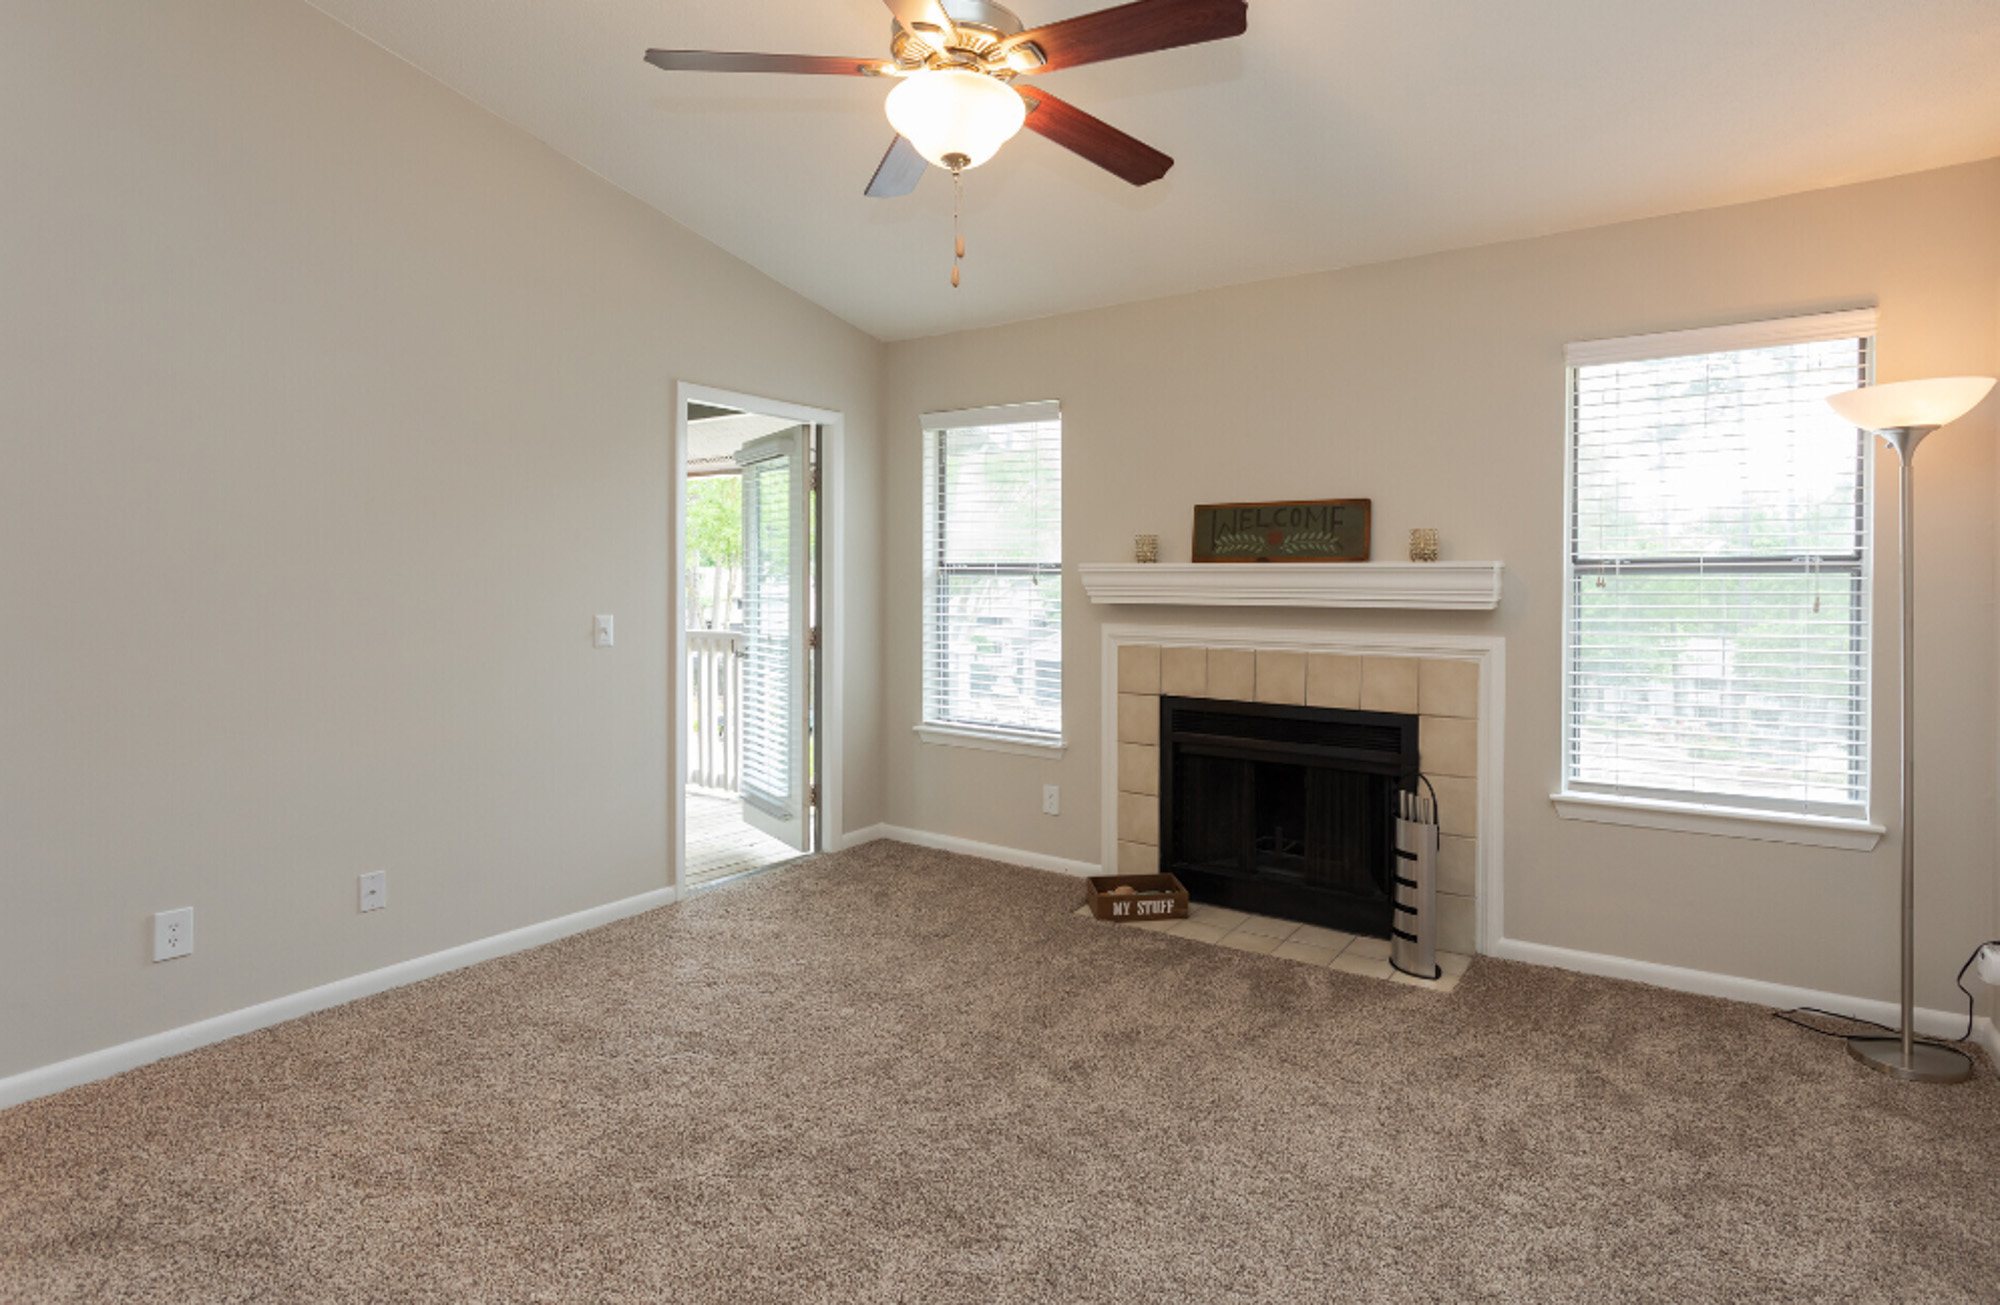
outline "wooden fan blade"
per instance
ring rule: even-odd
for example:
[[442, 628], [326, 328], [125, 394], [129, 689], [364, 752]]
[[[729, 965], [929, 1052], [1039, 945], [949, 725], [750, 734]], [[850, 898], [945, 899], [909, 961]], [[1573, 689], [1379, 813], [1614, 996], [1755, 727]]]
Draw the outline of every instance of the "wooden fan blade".
[[926, 171], [928, 162], [905, 137], [897, 135], [883, 158], [865, 191], [866, 196], [874, 198], [887, 198], [904, 196], [912, 192]]
[[818, 74], [831, 75], [880, 76], [890, 65], [881, 60], [826, 56], [653, 49], [646, 52], [646, 61], [664, 70], [675, 71]]
[[955, 28], [939, 0], [885, 0], [886, 5], [900, 25], [912, 34], [942, 50], [944, 41], [954, 33]]
[[1130, 3], [1023, 32], [1000, 43], [996, 55], [1029, 43], [1041, 52], [1041, 66], [1020, 68], [1023, 73], [1036, 73], [1239, 36], [1247, 30], [1247, 0], [1136, 0]]
[[1029, 88], [1015, 87], [1029, 108], [1024, 126], [1138, 187], [1162, 178], [1173, 165], [1174, 159], [1095, 117], [1043, 91], [1039, 86]]

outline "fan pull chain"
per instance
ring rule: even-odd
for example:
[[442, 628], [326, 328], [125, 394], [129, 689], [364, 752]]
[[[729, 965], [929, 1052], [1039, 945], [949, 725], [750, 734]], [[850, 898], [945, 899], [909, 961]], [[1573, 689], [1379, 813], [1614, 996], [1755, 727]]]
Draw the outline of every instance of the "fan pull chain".
[[963, 167], [955, 165], [952, 169], [954, 189], [954, 223], [955, 253], [950, 280], [954, 290], [960, 286], [961, 275], [959, 265], [965, 255], [965, 244], [962, 232], [962, 181]]

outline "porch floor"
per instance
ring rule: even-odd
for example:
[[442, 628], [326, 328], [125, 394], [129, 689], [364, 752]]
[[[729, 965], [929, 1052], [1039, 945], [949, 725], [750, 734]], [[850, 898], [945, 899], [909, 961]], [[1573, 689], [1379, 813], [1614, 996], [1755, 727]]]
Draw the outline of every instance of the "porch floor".
[[778, 840], [768, 836], [746, 824], [740, 816], [741, 801], [730, 795], [689, 787], [686, 793], [687, 830], [684, 886], [696, 889], [718, 880], [798, 857], [800, 853]]

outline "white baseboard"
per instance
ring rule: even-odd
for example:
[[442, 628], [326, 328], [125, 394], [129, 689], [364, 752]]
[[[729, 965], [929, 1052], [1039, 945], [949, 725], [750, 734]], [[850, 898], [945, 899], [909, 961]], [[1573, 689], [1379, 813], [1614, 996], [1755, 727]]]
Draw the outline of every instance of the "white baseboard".
[[[1849, 996], [1504, 938], [1489, 953], [1498, 958], [1633, 981], [1659, 987], [1786, 1010], [1806, 1006], [1841, 1012], [1896, 1028], [1901, 1013], [1897, 1003]], [[1956, 1038], [1964, 1034], [1964, 1013], [1920, 1008], [1912, 1016], [1916, 1032], [1928, 1037]], [[1992, 1020], [1975, 1020], [1974, 1037], [2000, 1065], [2000, 1040], [1996, 1040]]]
[[847, 831], [829, 840], [826, 850], [830, 852], [836, 852], [889, 837], [884, 831], [886, 827], [878, 823], [861, 829]]
[[1095, 863], [1071, 860], [977, 841], [885, 824], [880, 824], [849, 835], [849, 846], [876, 839], [888, 839], [931, 849], [948, 851], [1019, 866], [1082, 877], [1101, 873], [1101, 867]]
[[524, 950], [675, 902], [675, 888], [667, 887], [464, 944], [18, 1074], [0, 1080], [0, 1109], [110, 1076], [165, 1058], [497, 957]]

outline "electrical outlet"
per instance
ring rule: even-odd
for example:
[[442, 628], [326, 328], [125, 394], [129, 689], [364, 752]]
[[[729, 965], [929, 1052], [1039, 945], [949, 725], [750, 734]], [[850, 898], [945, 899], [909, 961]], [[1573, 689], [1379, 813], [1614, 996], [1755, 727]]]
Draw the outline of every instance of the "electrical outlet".
[[610, 648], [614, 645], [613, 615], [601, 614], [595, 617], [594, 626], [594, 647], [599, 648]]
[[193, 909], [190, 907], [156, 913], [154, 917], [154, 961], [159, 962], [189, 955], [193, 950]]
[[377, 871], [359, 875], [359, 910], [364, 913], [385, 908], [387, 904], [386, 871]]
[[1044, 814], [1052, 816], [1059, 815], [1060, 809], [1059, 786], [1051, 784], [1043, 785], [1042, 808]]

